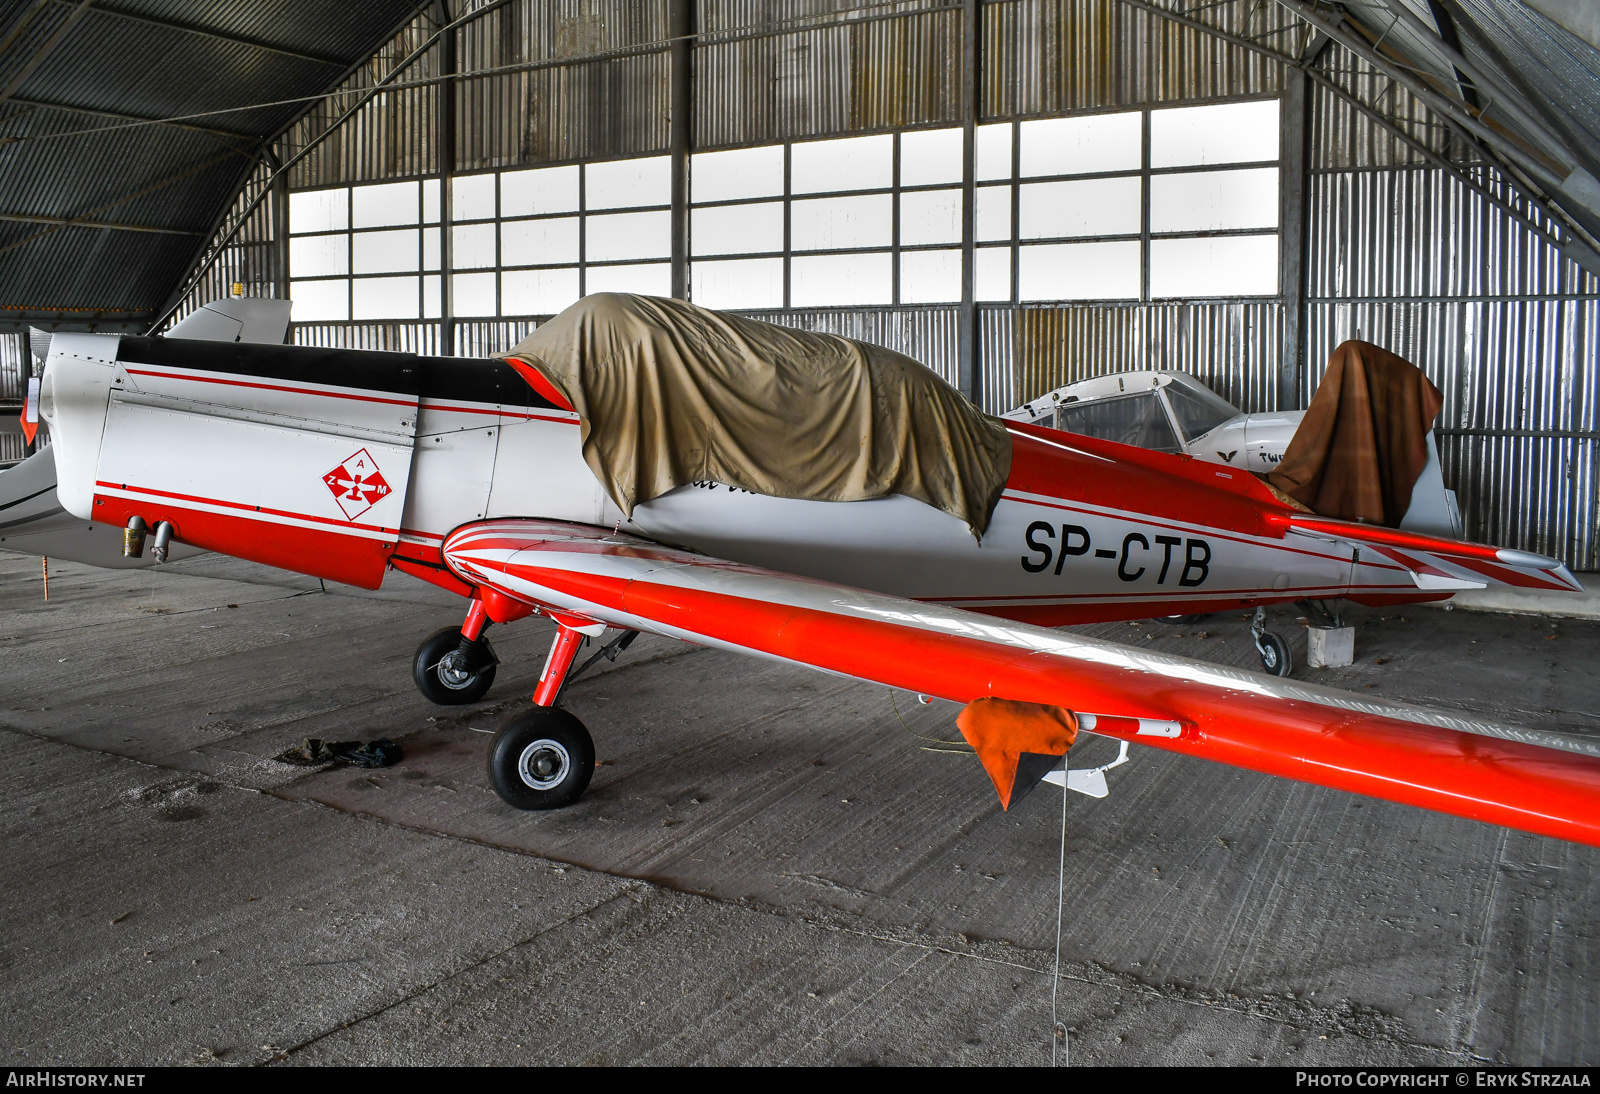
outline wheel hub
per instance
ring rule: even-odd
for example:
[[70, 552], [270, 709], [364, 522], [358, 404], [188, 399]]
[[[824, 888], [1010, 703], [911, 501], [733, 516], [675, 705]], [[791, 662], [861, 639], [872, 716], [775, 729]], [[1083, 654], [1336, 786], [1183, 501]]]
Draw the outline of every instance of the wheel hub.
[[440, 681], [444, 686], [453, 690], [463, 690], [472, 683], [475, 675], [467, 668], [467, 659], [459, 649], [447, 653], [440, 661], [437, 667], [437, 674]]
[[567, 750], [560, 742], [546, 738], [531, 742], [522, 752], [517, 765], [518, 774], [524, 783], [535, 790], [550, 790], [559, 785], [570, 770], [573, 763]]

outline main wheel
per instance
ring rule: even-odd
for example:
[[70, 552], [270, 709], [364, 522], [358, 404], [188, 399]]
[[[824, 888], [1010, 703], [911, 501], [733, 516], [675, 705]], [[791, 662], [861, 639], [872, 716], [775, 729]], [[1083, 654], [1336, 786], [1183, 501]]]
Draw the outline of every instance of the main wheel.
[[478, 638], [478, 656], [470, 658], [460, 650], [462, 635], [458, 628], [447, 628], [431, 636], [418, 648], [413, 665], [414, 681], [421, 692], [429, 701], [438, 705], [459, 705], [475, 703], [487, 693], [495, 678], [496, 663], [493, 651], [486, 638]]
[[595, 765], [594, 743], [585, 727], [574, 715], [558, 707], [535, 707], [507, 723], [494, 738], [487, 757], [488, 778], [499, 797], [513, 807], [526, 810], [545, 810], [569, 805], [582, 795], [592, 778]]
[[1207, 616], [1203, 613], [1201, 614], [1171, 615], [1171, 616], [1156, 617], [1157, 621], [1177, 625], [1191, 625], [1201, 621]]
[[1288, 677], [1292, 668], [1292, 660], [1287, 642], [1275, 632], [1265, 632], [1260, 636], [1259, 651], [1264, 671], [1271, 675], [1282, 677]]

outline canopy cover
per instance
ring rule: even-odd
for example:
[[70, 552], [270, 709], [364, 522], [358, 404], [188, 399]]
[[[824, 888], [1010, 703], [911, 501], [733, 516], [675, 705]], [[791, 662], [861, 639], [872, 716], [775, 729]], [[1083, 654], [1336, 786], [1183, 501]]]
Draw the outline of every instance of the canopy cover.
[[806, 332], [704, 309], [682, 301], [621, 294], [594, 294], [543, 324], [511, 352], [511, 361], [535, 368], [580, 414], [584, 458], [623, 512], [683, 485], [708, 480], [779, 498], [852, 502], [902, 493], [955, 516], [981, 536], [1009, 476], [1013, 448], [1005, 428], [919, 362], [882, 347], [831, 335]]

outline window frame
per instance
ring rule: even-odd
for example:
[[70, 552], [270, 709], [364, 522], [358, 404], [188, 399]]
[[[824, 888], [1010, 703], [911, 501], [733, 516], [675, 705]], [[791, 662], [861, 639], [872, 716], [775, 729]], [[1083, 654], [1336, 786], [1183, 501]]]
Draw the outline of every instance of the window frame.
[[[1250, 294], [1151, 296], [1151, 243], [1162, 240], [1269, 236], [1278, 239], [1281, 249], [1282, 147], [1277, 159], [1166, 167], [1152, 167], [1151, 136], [1153, 114], [1159, 110], [1280, 101], [1281, 96], [1254, 96], [1241, 98], [1137, 108], [1133, 110], [1116, 109], [1051, 116], [1047, 119], [1138, 112], [1141, 116], [1141, 152], [1139, 169], [1021, 176], [1022, 124], [1047, 118], [1016, 118], [1007, 123], [1011, 128], [1011, 178], [976, 181], [974, 191], [1011, 186], [1012, 216], [1012, 237], [1009, 243], [975, 242], [975, 249], [1012, 247], [1012, 291], [1009, 301], [980, 300], [979, 303], [1008, 303], [1014, 307], [1030, 304], [1143, 304], [1182, 300], [1270, 299], [1282, 294], [1281, 274], [1276, 275], [1271, 292]], [[1214, 174], [1265, 168], [1276, 169], [1279, 213], [1272, 228], [1260, 228], [1153, 231], [1151, 227], [1152, 178], [1194, 174]], [[1140, 283], [1137, 297], [1053, 299], [1021, 299], [1020, 257], [1023, 246], [1100, 242], [1138, 242], [1140, 246]], [[1029, 184], [1107, 179], [1112, 178], [1138, 178], [1140, 189], [1140, 226], [1137, 232], [1022, 239], [1020, 219], [1022, 187]]]
[[[428, 221], [428, 188], [430, 182], [442, 188], [445, 183], [436, 175], [371, 182], [302, 188], [294, 193], [344, 191], [345, 228], [328, 231], [295, 232], [291, 218], [287, 226], [287, 239], [302, 239], [343, 237], [345, 253], [345, 273], [296, 275], [291, 260], [288, 275], [291, 300], [296, 282], [342, 279], [345, 283], [345, 319], [296, 320], [309, 323], [406, 322], [424, 322], [439, 319], [443, 311], [444, 278], [450, 273], [442, 269], [442, 239], [441, 244], [441, 267], [430, 271], [426, 265], [428, 251], [426, 233], [430, 230], [442, 233], [442, 194], [439, 218]], [[356, 228], [355, 223], [355, 192], [362, 187], [390, 185], [399, 182], [415, 182], [417, 186], [417, 218], [409, 224], [391, 224]], [[356, 273], [356, 236], [406, 230], [416, 232], [416, 267], [414, 273], [401, 272]], [[417, 285], [417, 308], [415, 317], [392, 317], [361, 319], [356, 317], [356, 282], [407, 277], [415, 277]], [[438, 295], [433, 314], [429, 314], [429, 277], [439, 278]]]
[[[723, 261], [745, 259], [782, 259], [784, 272], [782, 302], [778, 309], [747, 309], [756, 311], [793, 310], [793, 263], [796, 258], [855, 255], [888, 255], [890, 260], [890, 300], [882, 304], [805, 305], [805, 309], [836, 307], [946, 307], [959, 303], [959, 291], [953, 300], [931, 304], [907, 304], [902, 301], [901, 255], [910, 252], [959, 250], [962, 242], [907, 244], [902, 242], [901, 196], [913, 193], [961, 190], [961, 181], [904, 185], [902, 181], [902, 138], [905, 133], [960, 129], [956, 126], [941, 125], [892, 130], [891, 173], [887, 186], [795, 193], [793, 185], [793, 147], [818, 141], [784, 141], [783, 196], [783, 248], [770, 250], [698, 255], [690, 238], [690, 296], [693, 300], [693, 266], [696, 261]], [[794, 247], [794, 204], [813, 200], [862, 197], [885, 196], [890, 200], [889, 242], [877, 245], [808, 249]], [[694, 201], [692, 169], [691, 173], [689, 211], [767, 203], [779, 200], [775, 195], [705, 201]], [[825, 140], [849, 138], [819, 138]]]
[[[591, 260], [589, 256], [589, 167], [593, 164], [658, 158], [659, 154], [567, 161], [463, 172], [447, 177], [436, 174], [303, 189], [294, 193], [334, 190], [344, 191], [346, 228], [337, 231], [296, 233], [288, 224], [290, 238], [344, 237], [346, 274], [298, 277], [290, 264], [291, 298], [295, 281], [344, 279], [346, 319], [307, 322], [428, 321], [444, 317], [472, 320], [540, 318], [544, 313], [507, 313], [504, 275], [517, 271], [576, 270], [579, 299], [589, 292], [589, 268], [670, 263], [669, 257]], [[1151, 245], [1160, 241], [1228, 237], [1273, 237], [1281, 248], [1281, 212], [1274, 227], [1155, 231], [1150, 227], [1153, 178], [1265, 169], [1277, 170], [1279, 203], [1282, 196], [1282, 148], [1277, 159], [1163, 167], [1152, 167], [1151, 132], [1154, 111], [1249, 102], [1277, 102], [1277, 96], [1251, 96], [1203, 102], [1025, 117], [983, 124], [982, 129], [1009, 127], [1009, 176], [974, 179], [973, 198], [1004, 188], [1009, 209], [1009, 238], [973, 242], [974, 259], [1006, 249], [1010, 292], [1005, 296], [976, 294], [978, 306], [1141, 304], [1171, 300], [1269, 299], [1282, 293], [1281, 277], [1275, 277], [1273, 290], [1265, 293], [1164, 297], [1151, 296]], [[886, 186], [797, 194], [794, 189], [794, 148], [817, 141], [783, 141], [783, 193], [696, 202], [691, 171], [687, 211], [692, 221], [694, 210], [774, 202], [782, 205], [781, 248], [701, 255], [694, 252], [692, 234], [688, 253], [690, 296], [693, 300], [693, 268], [699, 261], [782, 260], [781, 304], [742, 311], [794, 310], [794, 259], [838, 255], [887, 255], [891, 266], [888, 302], [814, 305], [810, 307], [948, 307], [959, 303], [959, 292], [946, 302], [905, 303], [902, 256], [919, 252], [960, 250], [962, 242], [906, 244], [901, 201], [908, 194], [963, 190], [961, 181], [903, 183], [902, 141], [907, 134], [959, 129], [942, 123], [877, 132], [892, 136], [891, 169]], [[355, 235], [408, 228], [408, 224], [354, 228], [355, 194], [359, 187], [417, 181], [417, 318], [370, 320], [355, 318], [356, 280], [410, 275], [402, 273], [355, 273]], [[1136, 112], [1140, 118], [1141, 149], [1139, 169], [1022, 176], [1023, 125], [1038, 120]], [[1139, 248], [1138, 296], [1023, 299], [1023, 247], [1135, 241]], [[1135, 178], [1140, 189], [1138, 231], [1023, 238], [1021, 221], [1024, 185]], [[890, 219], [888, 243], [797, 251], [793, 243], [796, 201], [881, 195], [889, 199]], [[503, 177], [519, 171], [575, 167], [578, 173], [577, 210], [506, 216]], [[506, 224], [577, 218], [576, 260], [506, 264], [504, 237]], [[427, 232], [443, 233], [472, 223], [494, 226], [494, 266], [443, 269], [443, 255], [454, 250], [440, 241], [440, 268], [427, 270]], [[453, 298], [451, 277], [475, 272], [494, 275], [495, 315], [463, 317], [444, 304]], [[467, 220], [455, 215], [448, 192], [455, 179], [494, 176], [494, 215]], [[595, 216], [629, 213], [671, 213], [670, 199], [663, 193], [659, 202], [593, 210]], [[435, 220], [428, 221], [429, 185], [437, 188]], [[876, 135], [870, 132], [823, 140]]]

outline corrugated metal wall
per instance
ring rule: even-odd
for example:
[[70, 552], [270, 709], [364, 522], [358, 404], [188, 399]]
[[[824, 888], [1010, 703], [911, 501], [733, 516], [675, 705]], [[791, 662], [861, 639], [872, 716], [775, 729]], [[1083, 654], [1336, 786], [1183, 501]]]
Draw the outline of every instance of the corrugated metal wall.
[[1278, 302], [1255, 301], [1232, 303], [1159, 303], [1073, 307], [1024, 307], [1010, 313], [1016, 391], [1007, 408], [1033, 398], [1065, 383], [1131, 369], [1166, 368], [1188, 371], [1243, 409], [1253, 411], [1274, 408], [1280, 355], [1282, 308]]
[[[1009, 0], [983, 5], [983, 75], [980, 106], [986, 118], [1000, 119], [1173, 102], [1278, 93], [1284, 80], [1279, 64], [1225, 43], [1215, 36], [1168, 21], [1112, 0]], [[1239, 36], [1267, 40], [1287, 31], [1294, 22], [1279, 5], [1245, 0], [1224, 0], [1207, 6], [1209, 19], [1222, 29]]]
[[26, 390], [26, 380], [31, 374], [31, 360], [29, 352], [28, 334], [24, 332], [0, 332], [0, 405], [17, 406], [22, 403]]
[[[1307, 229], [1307, 399], [1336, 344], [1352, 336], [1376, 342], [1418, 364], [1445, 395], [1438, 430], [1445, 481], [1457, 490], [1470, 538], [1552, 554], [1583, 570], [1600, 569], [1600, 507], [1596, 480], [1600, 418], [1597, 408], [1597, 352], [1600, 348], [1600, 283], [1508, 215], [1322, 90], [1314, 99]], [[1402, 93], [1393, 108], [1430, 148], [1457, 157], [1446, 133]], [[1358, 79], [1363, 70], [1351, 57], [1335, 52], [1328, 66]], [[1481, 181], [1495, 186], [1492, 173], [1482, 170]]]
[[230, 295], [235, 285], [242, 285], [246, 296], [277, 297], [280, 290], [281, 261], [279, 241], [287, 236], [287, 226], [276, 223], [280, 211], [270, 200], [255, 201], [268, 186], [270, 176], [265, 166], [258, 166], [235, 199], [225, 220], [224, 232], [237, 226], [237, 231], [223, 243], [174, 313], [173, 322], [178, 321], [207, 302]]
[[[314, 150], [290, 170], [290, 185], [296, 189], [437, 173], [436, 124], [438, 85], [430, 84], [381, 91], [362, 106], [361, 93], [371, 89], [414, 53], [438, 30], [427, 15], [421, 15], [340, 85], [341, 93], [315, 105], [278, 143], [279, 162], [286, 162], [315, 142]], [[412, 62], [395, 83], [418, 83], [439, 76], [442, 51], [437, 43]], [[354, 114], [324, 138], [327, 128], [354, 108]]]
[[810, 331], [832, 334], [886, 346], [921, 361], [953, 384], [956, 378], [958, 309], [953, 305], [912, 307], [847, 309], [796, 309], [785, 312], [750, 313], [753, 317]]
[[[547, 162], [610, 158], [664, 151], [668, 143], [668, 73], [666, 4], [618, 0], [518, 0], [469, 25], [461, 37], [459, 71], [485, 74], [459, 83], [457, 118], [457, 167], [463, 171]], [[599, 54], [624, 54], [580, 63], [552, 64], [564, 59]]]
[[[696, 148], [708, 149], [770, 143], [850, 132], [934, 124], [960, 124], [960, 4], [935, 1], [894, 5], [899, 17], [819, 26], [837, 8], [841, 19], [850, 17], [850, 4], [791, 3], [780, 0], [709, 0], [701, 5], [701, 31], [713, 42], [697, 51], [695, 64]], [[749, 28], [769, 27], [776, 31], [798, 24], [809, 28], [748, 38]], [[884, 5], [866, 10], [881, 17]]]
[[[1582, 569], [1600, 568], [1597, 494], [1596, 343], [1600, 336], [1600, 286], [1508, 217], [1328, 91], [1313, 90], [1309, 147], [1304, 320], [1307, 399], [1334, 344], [1358, 333], [1421, 364], [1447, 396], [1440, 430], [1447, 481], [1458, 488], [1472, 536], [1553, 554]], [[912, 0], [871, 6], [844, 0], [700, 0], [695, 72], [695, 147], [705, 150], [875, 130], [959, 123], [961, 10], [957, 0]], [[514, 0], [467, 28], [459, 37], [455, 162], [459, 171], [660, 153], [669, 143], [665, 0]], [[1112, 0], [999, 0], [982, 4], [980, 108], [984, 121], [1278, 94], [1286, 78], [1277, 63]], [[979, 308], [983, 402], [997, 412], [1067, 381], [1133, 368], [1184, 368], [1248, 411], [1276, 407], [1286, 321], [1281, 300]], [[437, 173], [435, 107], [444, 52], [437, 44], [294, 169], [296, 188]], [[886, 344], [955, 376], [958, 309], [926, 307], [801, 310], [763, 318]], [[191, 303], [217, 295], [234, 281], [272, 284], [275, 229], [265, 202]], [[440, 352], [439, 323], [297, 324], [298, 342]], [[1277, 4], [1228, 0], [1207, 7], [1207, 18], [1230, 33], [1298, 51], [1304, 34]], [[1395, 87], [1383, 107], [1416, 141], [1460, 163], [1468, 154], [1422, 106]], [[452, 350], [469, 356], [504, 352], [527, 332], [526, 321], [456, 321]], [[437, 29], [421, 17], [349, 82], [368, 89]], [[1376, 75], [1335, 46], [1319, 62], [1336, 81], [1370, 90]], [[330, 104], [304, 119], [278, 149], [286, 159], [315, 138], [346, 106]]]

